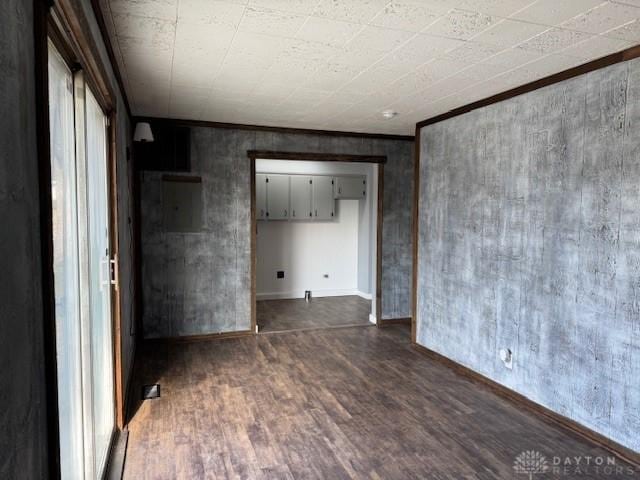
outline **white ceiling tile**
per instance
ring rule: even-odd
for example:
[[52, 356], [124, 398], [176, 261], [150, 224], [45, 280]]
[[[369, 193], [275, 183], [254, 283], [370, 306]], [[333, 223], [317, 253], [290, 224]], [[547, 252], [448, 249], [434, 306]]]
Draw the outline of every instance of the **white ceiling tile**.
[[379, 90], [401, 77], [403, 75], [397, 69], [382, 67], [380, 68], [373, 68], [362, 73], [352, 80], [342, 88], [342, 91], [347, 92], [361, 92], [367, 94], [373, 93]]
[[589, 60], [611, 54], [625, 49], [631, 46], [629, 42], [622, 40], [610, 38], [602, 36], [597, 36], [563, 50], [559, 53], [566, 55], [580, 58], [585, 60]]
[[326, 18], [310, 17], [298, 31], [295, 37], [300, 39], [310, 41], [328, 44], [334, 46], [342, 47], [364, 28], [361, 24], [339, 21]]
[[640, 18], [640, 8], [614, 3], [606, 3], [561, 24], [562, 28], [577, 30], [590, 33], [599, 34], [626, 24]]
[[421, 66], [393, 83], [393, 88], [401, 95], [409, 95], [421, 90], [430, 85], [434, 84], [459, 72], [468, 66], [467, 64], [447, 59], [436, 59]]
[[262, 9], [254, 7], [247, 7], [238, 28], [242, 31], [282, 36], [294, 36], [306, 20], [306, 16], [303, 15], [268, 9]]
[[501, 17], [506, 17], [518, 11], [531, 4], [533, 0], [461, 0], [458, 5], [458, 8]]
[[413, 36], [413, 33], [399, 30], [371, 26], [367, 26], [349, 42], [348, 46], [355, 49], [366, 49], [381, 52], [388, 52], [396, 48]]
[[357, 66], [330, 62], [324, 68], [317, 71], [304, 85], [307, 88], [331, 91], [339, 88], [347, 83], [362, 71]]
[[277, 56], [281, 54], [284, 49], [289, 46], [290, 41], [282, 38], [256, 33], [238, 31], [235, 35], [226, 57], [225, 64], [235, 64], [239, 65], [244, 64], [248, 66], [255, 65], [264, 68], [270, 65]]
[[319, 4], [314, 11], [314, 15], [329, 18], [357, 23], [367, 23], [387, 4], [389, 0], [360, 0], [356, 1], [350, 0], [321, 0]]
[[549, 27], [541, 25], [508, 19], [505, 19], [500, 21], [483, 32], [473, 38], [473, 41], [487, 44], [503, 46], [510, 46], [515, 45], [531, 38], [545, 31]]
[[309, 105], [313, 105], [328, 99], [331, 94], [329, 92], [322, 90], [318, 90], [306, 88], [300, 88], [296, 89], [289, 98], [290, 101], [295, 102], [303, 102]]
[[370, 24], [383, 27], [399, 29], [413, 32], [417, 32], [425, 28], [442, 16], [442, 13], [437, 12], [429, 8], [429, 4], [421, 1], [401, 0], [393, 0], [370, 22]]
[[417, 34], [404, 44], [387, 55], [380, 61], [386, 66], [396, 66], [400, 67], [406, 65], [417, 67], [428, 61], [442, 56], [455, 49], [465, 45], [465, 41], [423, 34]]
[[461, 46], [443, 55], [443, 58], [471, 64], [480, 62], [501, 52], [504, 48], [503, 46], [499, 46], [470, 42], [466, 42]]
[[522, 43], [517, 47], [526, 50], [546, 54], [553, 53], [581, 42], [591, 37], [591, 35], [586, 33], [556, 28], [552, 28]]
[[608, 37], [613, 38], [624, 40], [631, 42], [640, 42], [640, 20], [636, 20], [625, 25], [621, 27], [608, 31], [604, 35]]
[[175, 20], [178, 0], [109, 0], [110, 9], [114, 13], [128, 14], [140, 16], [171, 20]]
[[640, 7], [640, 0], [610, 0], [614, 3], [618, 3], [621, 4], [630, 5], [638, 7]]
[[[134, 113], [231, 122], [392, 133], [413, 133], [415, 122], [617, 51], [640, 41], [640, 20], [631, 6], [639, 6], [640, 0], [530, 0], [487, 0], [179, 0], [99, 0]], [[402, 113], [391, 121], [381, 120], [380, 112], [389, 107]]]
[[290, 85], [293, 83], [305, 83], [311, 75], [313, 75], [323, 64], [323, 62], [319, 62], [307, 61], [299, 59], [277, 59], [266, 72], [264, 77], [266, 81], [271, 81], [282, 84], [287, 83]]
[[191, 24], [207, 24], [232, 28], [236, 29], [246, 8], [242, 5], [231, 3], [226, 1], [208, 0], [180, 0], [178, 7], [178, 22], [186, 21]]
[[347, 44], [344, 48], [340, 49], [331, 57], [331, 61], [334, 61], [338, 63], [349, 64], [360, 66], [363, 69], [370, 66], [383, 58], [387, 52], [380, 51], [373, 49], [368, 49], [365, 47], [355, 47]]
[[196, 50], [202, 52], [212, 52], [227, 51], [230, 46], [235, 34], [236, 30], [230, 27], [220, 25], [204, 24], [193, 24], [181, 21], [177, 26], [175, 38], [175, 51], [189, 55], [189, 51]]
[[249, 0], [249, 5], [284, 11], [292, 13], [305, 14], [307, 15], [312, 13], [319, 2], [319, 0]]
[[500, 19], [476, 12], [457, 10], [453, 10], [446, 15], [442, 17], [423, 31], [425, 33], [440, 36], [464, 40], [468, 39], [488, 28]]
[[508, 69], [512, 69], [541, 58], [543, 54], [536, 52], [527, 51], [516, 48], [509, 48], [492, 57], [487, 58], [483, 63], [485, 63], [501, 67]]
[[530, 6], [514, 14], [513, 18], [551, 26], [557, 25], [577, 15], [579, 15], [603, 3], [603, 0], [539, 0]]
[[304, 61], [311, 61], [315, 62], [320, 61], [325, 61], [331, 58], [340, 52], [340, 48], [329, 44], [301, 39], [288, 39], [279, 57], [283, 59], [296, 59]]
[[125, 37], [129, 39], [135, 39], [137, 43], [141, 43], [148, 47], [160, 50], [172, 50], [175, 36], [176, 25], [174, 21], [158, 19], [125, 14], [114, 14], [113, 18], [116, 29], [116, 35], [119, 37]]
[[547, 76], [555, 74], [582, 64], [584, 61], [576, 57], [560, 54], [553, 54], [535, 61], [521, 67], [532, 73], [532, 77], [537, 78], [543, 78]]

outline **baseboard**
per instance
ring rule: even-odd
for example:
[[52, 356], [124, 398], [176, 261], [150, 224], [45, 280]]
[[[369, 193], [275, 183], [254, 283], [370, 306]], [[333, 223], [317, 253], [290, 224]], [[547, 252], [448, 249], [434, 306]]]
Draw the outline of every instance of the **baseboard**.
[[483, 384], [496, 394], [532, 412], [543, 417], [549, 421], [570, 431], [588, 441], [606, 450], [622, 460], [640, 468], [640, 454], [573, 420], [547, 408], [517, 392], [477, 372], [417, 343], [412, 343], [413, 348], [422, 354], [442, 364], [474, 382]]
[[204, 334], [191, 335], [167, 337], [150, 338], [146, 338], [142, 341], [149, 343], [186, 343], [207, 341], [214, 340], [218, 340], [250, 336], [255, 334], [250, 330], [242, 330], [240, 331], [235, 331]]
[[380, 324], [380, 326], [403, 325], [411, 325], [411, 317], [405, 317], [401, 318], [397, 318], [381, 319]]
[[356, 291], [355, 295], [360, 296], [360, 297], [368, 300], [372, 300], [372, 294], [363, 292], [358, 290], [359, 291]]
[[[305, 297], [305, 293], [304, 289], [299, 291], [278, 292], [264, 293], [256, 293], [256, 300], [294, 299], [302, 299]], [[352, 296], [356, 295], [361, 296], [361, 292], [355, 289], [328, 289], [324, 290], [312, 290], [312, 298], [317, 298], [339, 296]]]

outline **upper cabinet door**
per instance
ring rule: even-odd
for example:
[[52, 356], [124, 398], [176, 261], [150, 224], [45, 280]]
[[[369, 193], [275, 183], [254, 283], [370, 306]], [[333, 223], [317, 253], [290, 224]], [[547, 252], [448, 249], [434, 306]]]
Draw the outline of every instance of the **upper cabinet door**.
[[295, 175], [290, 177], [291, 187], [291, 220], [310, 220], [312, 217], [312, 177], [308, 176]]
[[329, 220], [334, 218], [335, 207], [333, 178], [328, 176], [313, 176], [312, 178], [313, 216], [314, 220]]
[[366, 176], [351, 176], [349, 177], [337, 177], [335, 180], [334, 193], [336, 199], [364, 199], [366, 196]]
[[267, 218], [267, 174], [256, 174], [256, 220], [263, 220]]
[[289, 206], [289, 175], [267, 175], [267, 203], [268, 211], [267, 215], [269, 220], [276, 220], [289, 219], [290, 215]]

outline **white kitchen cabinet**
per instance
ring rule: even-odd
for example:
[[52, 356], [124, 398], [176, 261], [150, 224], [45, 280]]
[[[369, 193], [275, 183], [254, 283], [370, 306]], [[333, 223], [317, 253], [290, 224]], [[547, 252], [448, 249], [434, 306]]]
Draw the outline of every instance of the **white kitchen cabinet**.
[[289, 219], [290, 207], [289, 208], [290, 195], [290, 191], [289, 187], [290, 183], [290, 179], [289, 175], [275, 175], [269, 174], [267, 177], [267, 216], [269, 220], [285, 220]]
[[256, 174], [256, 220], [262, 220], [266, 219], [267, 211], [267, 174]]
[[290, 206], [291, 212], [290, 220], [308, 220], [312, 219], [312, 176], [295, 175], [290, 176], [291, 202]]
[[312, 198], [313, 220], [330, 220], [334, 218], [335, 208], [333, 177], [325, 176], [312, 176]]
[[335, 177], [334, 196], [337, 199], [356, 199], [358, 200], [366, 198], [366, 176], [347, 176], [343, 177]]

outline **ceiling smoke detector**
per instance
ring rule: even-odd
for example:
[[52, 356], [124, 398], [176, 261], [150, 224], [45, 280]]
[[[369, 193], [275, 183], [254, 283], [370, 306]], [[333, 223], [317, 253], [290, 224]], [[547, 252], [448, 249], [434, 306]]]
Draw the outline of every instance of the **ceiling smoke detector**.
[[391, 119], [398, 115], [398, 112], [391, 110], [386, 110], [382, 112], [382, 116], [386, 119]]

